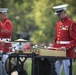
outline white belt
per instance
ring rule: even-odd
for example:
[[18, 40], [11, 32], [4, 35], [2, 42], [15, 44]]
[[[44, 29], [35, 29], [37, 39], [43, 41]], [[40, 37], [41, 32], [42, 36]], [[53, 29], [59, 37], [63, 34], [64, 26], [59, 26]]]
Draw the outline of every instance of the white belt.
[[11, 41], [11, 39], [9, 38], [0, 38], [0, 42], [1, 40], [4, 41]]
[[60, 44], [69, 44], [71, 42], [69, 41], [58, 41], [55, 43]]

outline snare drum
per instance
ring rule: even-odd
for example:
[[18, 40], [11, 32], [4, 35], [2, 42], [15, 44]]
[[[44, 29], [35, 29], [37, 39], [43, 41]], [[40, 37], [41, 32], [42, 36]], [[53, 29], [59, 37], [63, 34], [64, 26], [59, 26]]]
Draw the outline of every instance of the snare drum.
[[[17, 67], [17, 58], [11, 58], [10, 65], [11, 63], [11, 72], [15, 71]], [[9, 58], [8, 56], [5, 62], [5, 68], [7, 75], [9, 72]]]
[[[11, 63], [11, 73], [18, 70], [16, 69], [18, 68], [17, 65], [17, 58], [11, 58], [10, 65]], [[5, 62], [5, 68], [7, 75], [9, 72], [9, 58], [8, 56]], [[25, 60], [23, 69], [27, 71], [28, 67], [27, 60], [26, 62]], [[20, 58], [21, 62], [22, 61], [26, 58]]]

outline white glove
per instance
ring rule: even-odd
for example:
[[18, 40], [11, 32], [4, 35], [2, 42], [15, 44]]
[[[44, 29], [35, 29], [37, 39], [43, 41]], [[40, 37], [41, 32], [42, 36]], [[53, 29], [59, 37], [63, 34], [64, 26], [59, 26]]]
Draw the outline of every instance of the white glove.
[[66, 51], [66, 47], [60, 47], [61, 52], [62, 51]]

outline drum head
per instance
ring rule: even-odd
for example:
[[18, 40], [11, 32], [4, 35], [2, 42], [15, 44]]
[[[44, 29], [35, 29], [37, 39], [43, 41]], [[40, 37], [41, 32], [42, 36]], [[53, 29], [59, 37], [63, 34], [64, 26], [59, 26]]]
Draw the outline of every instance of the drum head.
[[[17, 68], [17, 63], [16, 65], [17, 61], [17, 58], [12, 58], [10, 64], [11, 62], [11, 72], [15, 71]], [[9, 71], [9, 56], [6, 60], [5, 65], [6, 72], [8, 75]]]

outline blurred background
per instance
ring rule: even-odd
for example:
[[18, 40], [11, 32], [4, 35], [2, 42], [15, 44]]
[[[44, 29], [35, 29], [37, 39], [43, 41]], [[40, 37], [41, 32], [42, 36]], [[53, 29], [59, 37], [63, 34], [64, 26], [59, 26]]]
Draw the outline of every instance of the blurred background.
[[13, 40], [19, 39], [20, 38], [24, 36], [26, 40], [31, 40], [34, 41], [32, 42], [36, 44], [45, 43], [52, 43], [54, 39], [55, 31], [55, 24], [58, 20], [56, 15], [54, 15], [54, 10], [52, 8], [53, 6], [61, 4], [68, 4], [67, 12], [69, 17], [73, 19], [76, 23], [76, 4], [75, 0], [0, 0], [0, 8], [6, 8], [10, 9], [8, 11], [8, 16], [9, 18], [12, 22], [14, 26], [13, 34], [12, 39]]

